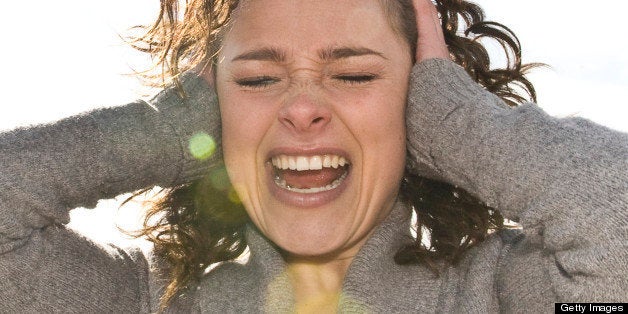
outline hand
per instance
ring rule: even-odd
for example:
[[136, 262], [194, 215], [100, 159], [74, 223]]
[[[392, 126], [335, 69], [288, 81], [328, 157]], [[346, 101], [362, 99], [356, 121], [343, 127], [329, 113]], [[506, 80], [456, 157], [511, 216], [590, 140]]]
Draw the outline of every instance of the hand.
[[418, 35], [416, 57], [416, 62], [419, 63], [425, 60], [434, 58], [449, 59], [450, 56], [444, 37], [441, 24], [436, 7], [431, 0], [413, 0], [418, 31]]
[[204, 62], [197, 66], [196, 71], [200, 74], [199, 76], [203, 78], [208, 84], [210, 88], [214, 88], [215, 84], [214, 65]]

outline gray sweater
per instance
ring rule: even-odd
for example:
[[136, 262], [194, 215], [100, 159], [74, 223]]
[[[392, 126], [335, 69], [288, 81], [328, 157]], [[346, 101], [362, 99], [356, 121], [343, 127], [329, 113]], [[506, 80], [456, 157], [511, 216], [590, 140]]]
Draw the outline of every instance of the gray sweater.
[[[378, 227], [351, 264], [344, 283], [339, 312], [550, 312], [557, 301], [628, 301], [628, 136], [579, 118], [555, 119], [532, 104], [507, 109], [499, 98], [483, 90], [458, 66], [446, 60], [428, 60], [413, 68], [407, 113], [409, 166], [420, 175], [447, 181], [468, 191], [523, 225], [523, 232], [502, 231], [469, 251], [458, 267], [449, 267], [437, 278], [424, 265], [402, 266], [394, 264], [393, 255], [408, 237], [409, 210], [399, 201], [390, 216]], [[163, 281], [156, 266], [138, 251], [96, 244], [66, 228], [70, 208], [95, 206], [97, 200], [154, 185], [170, 186], [200, 178], [209, 165], [221, 159], [220, 151], [207, 161], [197, 162], [188, 151], [188, 139], [199, 131], [221, 138], [216, 98], [203, 81], [190, 73], [183, 81], [189, 98], [182, 102], [171, 88], [162, 92], [148, 104], [142, 101], [115, 108], [103, 109], [42, 126], [23, 128], [0, 135], [0, 312], [155, 312]], [[210, 271], [199, 285], [178, 298], [169, 312], [291, 312], [294, 299], [284, 270], [285, 264], [274, 247], [252, 227], [247, 234], [251, 255], [247, 264], [225, 263]]]

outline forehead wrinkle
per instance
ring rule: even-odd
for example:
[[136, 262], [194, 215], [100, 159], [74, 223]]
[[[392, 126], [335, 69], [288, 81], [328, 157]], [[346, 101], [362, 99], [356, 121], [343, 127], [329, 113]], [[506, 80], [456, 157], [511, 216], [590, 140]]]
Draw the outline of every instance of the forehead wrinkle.
[[318, 52], [319, 58], [324, 61], [333, 61], [353, 57], [369, 55], [372, 55], [387, 59], [382, 53], [365, 47], [359, 47], [344, 46], [340, 47], [330, 47], [323, 49]]
[[232, 59], [232, 61], [248, 61], [252, 60], [257, 61], [270, 61], [274, 62], [279, 63], [285, 62], [286, 58], [285, 52], [275, 47], [262, 47], [249, 50], [239, 55]]

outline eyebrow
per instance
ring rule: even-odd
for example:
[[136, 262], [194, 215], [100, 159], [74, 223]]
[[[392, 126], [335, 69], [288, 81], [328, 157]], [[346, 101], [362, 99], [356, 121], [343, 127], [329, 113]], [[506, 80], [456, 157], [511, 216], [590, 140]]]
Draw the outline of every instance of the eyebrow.
[[232, 59], [232, 61], [241, 61], [252, 60], [263, 61], [284, 62], [286, 58], [284, 52], [276, 48], [272, 47], [265, 47], [248, 51], [241, 54]]
[[339, 47], [337, 48], [332, 47], [319, 51], [319, 59], [326, 61], [332, 61], [352, 57], [368, 55], [373, 55], [378, 56], [382, 58], [387, 59], [382, 53], [373, 50], [365, 47]]
[[[372, 55], [378, 56], [382, 58], [387, 59], [382, 53], [373, 50], [365, 47], [331, 47], [329, 48], [323, 49], [318, 52], [319, 58], [324, 61], [334, 61], [336, 60], [359, 56]], [[285, 62], [286, 58], [285, 52], [273, 47], [264, 47], [262, 48], [254, 49], [241, 54], [232, 59], [232, 61], [248, 61], [252, 60], [257, 61]]]

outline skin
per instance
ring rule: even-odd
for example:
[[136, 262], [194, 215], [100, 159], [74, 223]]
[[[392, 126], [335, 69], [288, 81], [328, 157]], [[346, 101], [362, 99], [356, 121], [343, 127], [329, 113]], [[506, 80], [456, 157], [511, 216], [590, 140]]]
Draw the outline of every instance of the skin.
[[[236, 16], [234, 25], [224, 40], [217, 68], [217, 87], [223, 123], [223, 144], [226, 165], [231, 179], [251, 218], [263, 233], [284, 250], [289, 258], [328, 259], [348, 258], [354, 255], [367, 235], [389, 212], [396, 197], [404, 166], [405, 150], [404, 110], [411, 59], [408, 46], [389, 25], [379, 1], [299, 1], [266, 0], [245, 2]], [[342, 150], [352, 164], [350, 183], [342, 194], [321, 206], [310, 207], [287, 204], [273, 196], [269, 187], [268, 160], [274, 149], [285, 147], [296, 150], [295, 155], [308, 155], [309, 149]], [[321, 58], [322, 51], [348, 49], [373, 52], [344, 58]], [[282, 60], [248, 55], [242, 58], [247, 52], [273, 48], [283, 56]], [[370, 75], [368, 80], [345, 81], [344, 76], [359, 76]], [[256, 86], [242, 85], [260, 77], [269, 77]]]
[[449, 59], [450, 55], [447, 47], [436, 8], [430, 0], [414, 0], [413, 3], [416, 15], [416, 22], [418, 30], [417, 50], [415, 55], [417, 63], [430, 59], [436, 58], [443, 59]]
[[[250, 217], [260, 231], [282, 249], [289, 265], [288, 274], [294, 286], [298, 310], [305, 313], [312, 309], [334, 311], [345, 273], [353, 258], [377, 225], [389, 214], [397, 195], [404, 168], [405, 150], [405, 104], [412, 59], [408, 43], [392, 29], [379, 0], [308, 1], [260, 0], [244, 2], [236, 13], [233, 26], [225, 37], [216, 70], [216, 85], [222, 114], [224, 158], [230, 178]], [[278, 151], [307, 156], [313, 151], [321, 152], [337, 150], [350, 160], [351, 169], [342, 192], [326, 201], [300, 206], [273, 194], [269, 158]], [[419, 62], [434, 57], [447, 58], [448, 54], [434, 6], [427, 0], [416, 0], [415, 6], [419, 28], [419, 42], [415, 57]], [[339, 51], [350, 51], [349, 56], [328, 57]]]

